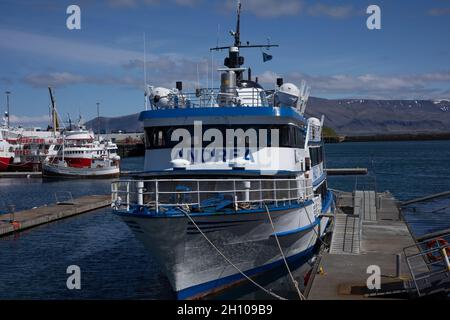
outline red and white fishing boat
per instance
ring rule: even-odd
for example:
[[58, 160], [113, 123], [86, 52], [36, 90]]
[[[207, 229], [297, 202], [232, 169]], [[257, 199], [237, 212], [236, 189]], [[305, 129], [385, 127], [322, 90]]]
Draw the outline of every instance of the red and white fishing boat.
[[117, 153], [117, 145], [108, 141], [95, 140], [93, 132], [87, 130], [83, 127], [78, 128], [80, 129], [68, 131], [64, 133], [64, 142], [57, 152], [56, 156], [49, 156], [43, 164], [42, 169], [44, 176], [53, 176], [79, 178], [117, 177], [120, 173], [120, 157]]
[[12, 152], [12, 148], [10, 144], [5, 140], [3, 138], [3, 134], [1, 129], [0, 132], [0, 172], [5, 171], [7, 171], [14, 158], [14, 152]]
[[42, 162], [44, 161], [46, 157], [56, 155], [57, 148], [61, 145], [63, 140], [59, 132], [49, 131], [44, 131], [37, 128], [23, 129], [25, 128], [7, 128], [4, 132], [4, 139], [10, 144], [12, 152], [14, 153], [14, 159], [10, 166], [10, 170], [15, 171], [40, 171]]
[[8, 115], [5, 115], [4, 124], [1, 128], [3, 139], [7, 141], [11, 147], [10, 150], [13, 154], [13, 160], [9, 165], [9, 171], [40, 171], [42, 162], [49, 156], [54, 156], [61, 145], [63, 140], [60, 131], [62, 130], [56, 109], [55, 101], [52, 89], [49, 88], [50, 97], [52, 102], [51, 109], [51, 123], [45, 131], [38, 127], [26, 128], [19, 126], [10, 126], [7, 120]]

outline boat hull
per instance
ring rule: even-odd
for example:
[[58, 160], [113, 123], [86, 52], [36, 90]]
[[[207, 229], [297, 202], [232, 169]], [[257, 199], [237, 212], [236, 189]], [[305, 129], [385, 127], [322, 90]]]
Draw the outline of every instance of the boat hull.
[[[256, 212], [225, 214], [199, 214], [192, 217], [204, 234], [203, 236], [187, 216], [167, 217], [156, 217], [142, 216], [121, 212], [116, 212], [125, 222], [156, 258], [167, 276], [179, 299], [188, 299], [199, 298], [224, 289], [246, 278], [237, 269], [225, 261], [218, 251], [205, 240], [204, 235], [236, 266], [248, 276], [253, 276], [284, 264], [283, 258], [277, 245], [272, 226], [264, 209]], [[302, 206], [282, 209], [271, 209], [271, 215], [275, 230], [286, 258], [291, 262], [309, 254], [316, 243], [320, 230], [320, 218], [315, 217], [313, 211], [313, 203]]]
[[52, 177], [75, 178], [114, 178], [120, 176], [120, 167], [87, 168], [83, 168], [65, 167], [46, 164], [42, 164], [42, 172], [44, 177]]
[[0, 171], [7, 171], [10, 164], [11, 164], [12, 160], [12, 158], [2, 157], [0, 157]]

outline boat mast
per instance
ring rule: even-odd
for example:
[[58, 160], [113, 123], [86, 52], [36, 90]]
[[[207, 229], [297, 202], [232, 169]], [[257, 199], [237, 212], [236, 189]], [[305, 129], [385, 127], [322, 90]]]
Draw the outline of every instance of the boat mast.
[[234, 45], [235, 47], [239, 47], [241, 45], [240, 36], [240, 19], [242, 4], [240, 0], [239, 0], [237, 6], [237, 22], [236, 31], [234, 32], [234, 36], [235, 40]]
[[52, 113], [51, 111], [52, 117], [52, 123], [54, 135], [56, 138], [56, 131], [59, 130], [59, 123], [57, 114], [56, 109], [56, 105], [54, 97], [52, 88], [50, 87], [48, 87], [49, 92], [51, 101], [52, 109]]
[[147, 69], [146, 50], [146, 36], [145, 31], [143, 35], [144, 45], [144, 84], [144, 94], [145, 102], [144, 107], [145, 105], [145, 111], [149, 110], [148, 109], [148, 105], [147, 86]]
[[237, 82], [243, 81], [243, 72], [245, 71], [240, 68], [244, 63], [244, 57], [239, 54], [241, 48], [263, 48], [278, 47], [278, 45], [273, 45], [269, 43], [265, 45], [252, 45], [248, 42], [244, 45], [241, 44], [240, 22], [242, 5], [240, 0], [238, 0], [237, 7], [237, 17], [236, 30], [230, 32], [234, 38], [234, 42], [232, 46], [226, 46], [222, 47], [216, 46], [215, 48], [211, 48], [210, 51], [219, 51], [227, 49], [229, 50], [229, 56], [225, 58], [224, 63], [225, 66], [231, 69], [235, 69]]

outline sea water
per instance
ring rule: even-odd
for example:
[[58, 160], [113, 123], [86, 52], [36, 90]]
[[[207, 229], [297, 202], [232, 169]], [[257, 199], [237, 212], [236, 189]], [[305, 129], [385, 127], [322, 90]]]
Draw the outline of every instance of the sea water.
[[[0, 299], [171, 299], [175, 298], [168, 281], [151, 255], [133, 235], [126, 225], [108, 208], [41, 226], [13, 235], [0, 238]], [[326, 159], [328, 168], [349, 167], [364, 167], [370, 170], [369, 176], [329, 177], [329, 188], [351, 191], [355, 188], [375, 188], [378, 192], [388, 190], [399, 200], [406, 200], [426, 195], [450, 190], [450, 141], [381, 142], [326, 144]], [[56, 197], [63, 192], [69, 192], [75, 197], [92, 194], [109, 194], [111, 180], [45, 180], [34, 178], [22, 179], [0, 179], [0, 215], [0, 219], [9, 219], [8, 206], [13, 204], [17, 211], [56, 202]], [[67, 267], [75, 264], [81, 268], [81, 290], [69, 290], [66, 285]], [[144, 158], [125, 158], [122, 162], [122, 171], [142, 170]], [[251, 286], [235, 293], [227, 298], [268, 298], [257, 291], [251, 292]], [[448, 215], [433, 217], [433, 223], [440, 219], [448, 221]], [[415, 225], [422, 228], [428, 221], [423, 219]], [[280, 286], [288, 286], [287, 281], [282, 280]], [[289, 298], [295, 298], [295, 293], [291, 292]]]

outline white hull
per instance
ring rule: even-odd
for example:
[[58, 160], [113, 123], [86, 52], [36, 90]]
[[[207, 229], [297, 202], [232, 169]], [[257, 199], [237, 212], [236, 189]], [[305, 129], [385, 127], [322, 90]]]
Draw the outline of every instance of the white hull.
[[[212, 292], [223, 289], [243, 278], [235, 268], [227, 263], [205, 239], [186, 216], [172, 217], [145, 217], [124, 212], [118, 213], [137, 236], [157, 259], [168, 278], [173, 288], [181, 299], [201, 297]], [[230, 260], [241, 270], [251, 276], [282, 264], [282, 257], [275, 241], [272, 227], [268, 219], [267, 214], [264, 210], [254, 213], [218, 214], [193, 216], [194, 220], [206, 235], [219, 249]], [[307, 255], [316, 243], [318, 234], [325, 228], [326, 221], [322, 221], [314, 215], [313, 204], [309, 203], [306, 207], [292, 208], [285, 210], [273, 210], [271, 214], [275, 229], [286, 257], [291, 260]]]
[[64, 177], [85, 178], [90, 178], [113, 177], [118, 177], [120, 174], [120, 169], [118, 166], [95, 168], [80, 168], [60, 166], [46, 163], [44, 163], [42, 167], [42, 171], [44, 176], [60, 176]]

